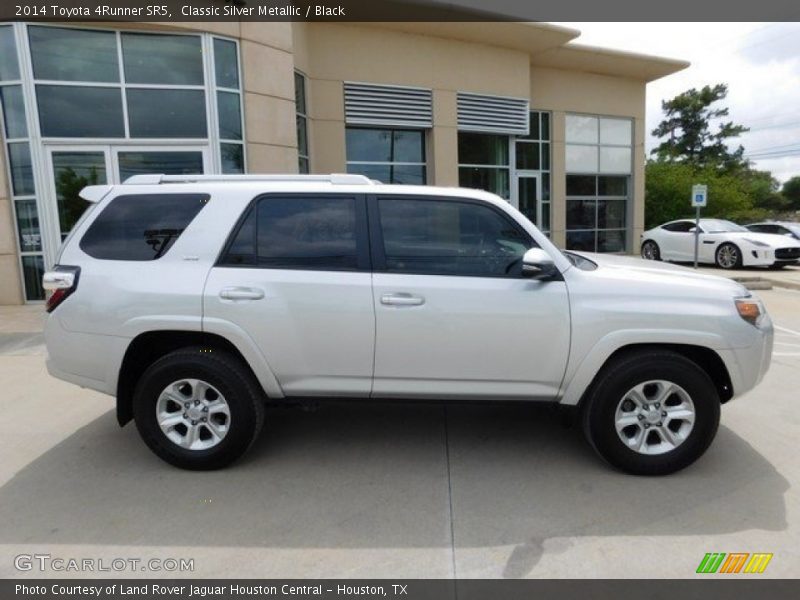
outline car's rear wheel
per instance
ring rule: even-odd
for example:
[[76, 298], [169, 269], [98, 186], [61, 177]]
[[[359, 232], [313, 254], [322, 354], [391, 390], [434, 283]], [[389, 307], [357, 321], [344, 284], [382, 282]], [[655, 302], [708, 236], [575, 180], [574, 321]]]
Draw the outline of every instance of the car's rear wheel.
[[583, 419], [585, 435], [598, 454], [613, 466], [631, 474], [642, 475], [665, 475], [682, 469], [696, 461], [710, 445], [718, 428], [720, 413], [720, 401], [715, 387], [707, 374], [694, 362], [672, 351], [648, 350], [624, 354], [604, 368], [593, 385], [583, 406]]
[[661, 260], [660, 255], [660, 249], [657, 243], [651, 240], [647, 240], [642, 244], [641, 249], [641, 254], [642, 258], [649, 260], [654, 260], [658, 261]]
[[729, 243], [723, 243], [717, 248], [715, 255], [715, 261], [717, 266], [724, 269], [730, 269], [741, 268], [742, 264], [742, 255], [740, 250], [735, 244]]
[[196, 347], [178, 350], [159, 359], [148, 368], [139, 380], [134, 395], [134, 418], [141, 436], [150, 449], [165, 461], [181, 468], [196, 470], [210, 470], [226, 466], [244, 454], [257, 437], [264, 420], [264, 404], [263, 393], [251, 373], [239, 360], [227, 353], [212, 349]]

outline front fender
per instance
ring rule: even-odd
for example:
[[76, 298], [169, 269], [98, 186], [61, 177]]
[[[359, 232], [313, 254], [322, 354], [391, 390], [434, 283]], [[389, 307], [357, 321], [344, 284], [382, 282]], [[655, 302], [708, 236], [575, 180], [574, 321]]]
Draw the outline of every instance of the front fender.
[[589, 351], [577, 357], [573, 349], [560, 394], [559, 403], [572, 406], [577, 405], [587, 389], [609, 358], [616, 352], [625, 347], [635, 345], [685, 345], [705, 347], [716, 351], [723, 359], [728, 353], [728, 345], [722, 336], [713, 333], [674, 329], [636, 329], [614, 331], [601, 338]]

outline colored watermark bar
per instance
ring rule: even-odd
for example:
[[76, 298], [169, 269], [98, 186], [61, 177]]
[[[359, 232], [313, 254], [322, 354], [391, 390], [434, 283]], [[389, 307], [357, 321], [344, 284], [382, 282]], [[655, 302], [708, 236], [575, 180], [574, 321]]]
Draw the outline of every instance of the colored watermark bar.
[[748, 574], [759, 574], [764, 572], [773, 557], [773, 553], [706, 553], [697, 568], [696, 573], [703, 574], [737, 574], [741, 573]]

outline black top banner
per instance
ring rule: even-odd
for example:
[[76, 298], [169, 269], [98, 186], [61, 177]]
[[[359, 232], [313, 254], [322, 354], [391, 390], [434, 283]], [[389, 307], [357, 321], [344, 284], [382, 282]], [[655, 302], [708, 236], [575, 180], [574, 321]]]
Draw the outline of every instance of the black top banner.
[[667, 2], [643, 2], [639, 0], [560, 0], [556, 1], [525, 0], [236, 0], [1, 0], [0, 5], [0, 20], [57, 21], [63, 22], [116, 21], [322, 21], [333, 22], [400, 21], [461, 22], [503, 21], [800, 21], [800, 3], [796, 0], [730, 0], [724, 3], [717, 0], [671, 0]]

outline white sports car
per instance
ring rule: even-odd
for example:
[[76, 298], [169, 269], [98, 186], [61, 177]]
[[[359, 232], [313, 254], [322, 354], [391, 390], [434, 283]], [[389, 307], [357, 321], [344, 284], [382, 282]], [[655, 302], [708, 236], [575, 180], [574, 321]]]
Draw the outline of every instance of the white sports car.
[[[800, 258], [800, 242], [786, 236], [753, 232], [730, 221], [715, 219], [700, 219], [698, 262], [714, 264], [723, 269], [731, 269], [747, 266], [762, 266], [779, 268], [786, 265], [797, 263]], [[644, 259], [682, 262], [690, 262], [694, 260], [695, 220], [684, 219], [667, 223], [644, 232], [641, 239], [641, 254]]]

